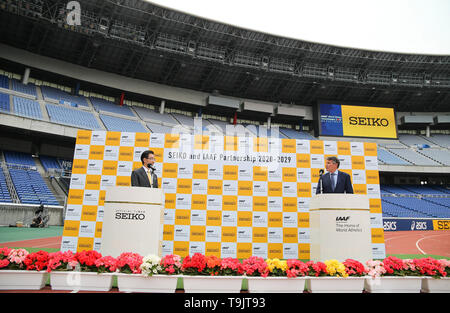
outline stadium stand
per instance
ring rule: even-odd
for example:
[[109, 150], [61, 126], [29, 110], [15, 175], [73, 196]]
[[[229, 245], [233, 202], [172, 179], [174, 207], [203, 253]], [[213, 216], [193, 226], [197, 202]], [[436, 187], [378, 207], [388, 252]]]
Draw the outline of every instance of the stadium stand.
[[139, 122], [134, 120], [130, 120], [123, 118], [116, 117], [102, 114], [99, 114], [100, 118], [106, 127], [108, 131], [113, 131], [136, 132], [148, 132], [148, 130]]
[[10, 165], [20, 165], [28, 167], [36, 167], [36, 164], [31, 155], [26, 153], [10, 151], [3, 151], [6, 163]]
[[100, 130], [102, 129], [95, 117], [92, 113], [75, 109], [70, 108], [58, 105], [48, 104], [47, 102], [46, 106], [49, 117], [52, 122], [59, 123], [82, 128], [85, 129]]
[[5, 176], [3, 170], [3, 168], [0, 168], [0, 202], [2, 202], [11, 203], [12, 201], [7, 185]]
[[61, 167], [57, 159], [57, 158], [49, 156], [41, 155], [39, 158], [45, 170], [48, 171], [52, 169], [61, 169]]
[[411, 165], [411, 163], [403, 159], [402, 159], [386, 150], [379, 147], [378, 148], [378, 160], [381, 164], [398, 165]]
[[442, 147], [446, 148], [450, 148], [450, 137], [449, 135], [439, 134], [435, 134], [431, 136], [427, 139]]
[[156, 124], [160, 124], [168, 126], [172, 126], [179, 125], [179, 124], [172, 115], [168, 114], [160, 114], [160, 113], [153, 110], [141, 107], [134, 107], [134, 109], [138, 115], [142, 120]]
[[37, 101], [32, 100], [20, 97], [14, 96], [13, 99], [13, 113], [14, 113], [20, 116], [33, 118], [36, 119], [42, 119], [43, 117], [40, 105]]
[[422, 155], [421, 155], [415, 151], [410, 149], [390, 149], [391, 152], [405, 160], [407, 160], [411, 163], [415, 165], [422, 166], [440, 166], [441, 164], [426, 157]]
[[8, 77], [4, 75], [0, 75], [0, 88], [9, 89], [9, 79]]
[[316, 140], [318, 139], [306, 132], [300, 131], [299, 131], [292, 129], [284, 128], [280, 128], [280, 132], [287, 136], [288, 138], [293, 139], [303, 139], [312, 140]]
[[47, 100], [52, 99], [58, 101], [58, 103], [62, 104], [66, 103], [71, 105], [72, 106], [76, 107], [77, 106], [89, 107], [89, 105], [87, 101], [84, 97], [71, 95], [59, 89], [47, 86], [41, 86], [40, 89], [41, 89], [44, 100]]
[[90, 97], [90, 100], [94, 108], [97, 112], [101, 112], [103, 111], [132, 117], [136, 117], [135, 116], [131, 110], [127, 105], [120, 106], [112, 102], [107, 100], [94, 97]]
[[10, 97], [9, 95], [4, 93], [0, 93], [0, 110], [6, 112], [10, 112]]
[[26, 85], [18, 81], [19, 80], [12, 79], [11, 81], [12, 85], [11, 83], [12, 90], [13, 90], [20, 93], [25, 94], [32, 96], [37, 97], [36, 85], [30, 83]]
[[430, 149], [423, 149], [418, 151], [418, 153], [422, 154], [431, 159], [444, 165], [450, 166], [450, 153], [448, 150], [434, 149]]

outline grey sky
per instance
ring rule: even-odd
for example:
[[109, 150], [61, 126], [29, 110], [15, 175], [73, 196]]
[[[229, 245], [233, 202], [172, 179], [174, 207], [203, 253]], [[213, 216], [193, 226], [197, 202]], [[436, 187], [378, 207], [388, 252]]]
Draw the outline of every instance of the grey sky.
[[315, 0], [199, 0], [149, 0], [154, 3], [205, 18], [271, 34], [320, 43], [330, 44], [339, 46], [383, 51], [424, 54], [450, 55], [450, 0]]

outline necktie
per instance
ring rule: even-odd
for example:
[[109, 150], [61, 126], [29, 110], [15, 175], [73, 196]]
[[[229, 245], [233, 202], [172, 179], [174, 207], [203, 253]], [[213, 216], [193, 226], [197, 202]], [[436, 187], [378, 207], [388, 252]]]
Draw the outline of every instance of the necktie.
[[336, 183], [335, 181], [336, 173], [332, 173], [331, 175], [332, 189], [334, 192]]
[[150, 171], [147, 171], [147, 175], [149, 180], [150, 186], [151, 188], [153, 184], [152, 178], [152, 175]]

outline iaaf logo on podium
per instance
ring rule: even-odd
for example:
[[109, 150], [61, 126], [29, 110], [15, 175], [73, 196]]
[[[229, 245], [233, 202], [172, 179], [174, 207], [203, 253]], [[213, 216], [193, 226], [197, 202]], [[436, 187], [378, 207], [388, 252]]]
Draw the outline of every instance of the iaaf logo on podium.
[[337, 216], [336, 218], [336, 222], [347, 222], [350, 218], [350, 216]]

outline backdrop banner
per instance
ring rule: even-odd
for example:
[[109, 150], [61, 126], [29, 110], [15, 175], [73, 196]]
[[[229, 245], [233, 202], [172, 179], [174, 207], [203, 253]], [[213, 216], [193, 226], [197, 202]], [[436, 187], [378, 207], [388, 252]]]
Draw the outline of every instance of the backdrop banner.
[[337, 156], [340, 160], [340, 170], [351, 175], [355, 194], [367, 194], [370, 200], [371, 218], [372, 249], [374, 258], [385, 258], [385, 251], [376, 143], [285, 139], [265, 137], [209, 136], [185, 134], [136, 133], [79, 130], [77, 137], [61, 249], [76, 251], [91, 249], [100, 251], [105, 190], [109, 186], [130, 186], [130, 177], [132, 170], [142, 166], [139, 155], [147, 149], [154, 150], [156, 161], [155, 165], [159, 185], [164, 191], [165, 202], [164, 223], [161, 235], [163, 242], [163, 254], [191, 255], [197, 252], [220, 257], [246, 258], [253, 255], [265, 258], [288, 258], [310, 259], [309, 201], [315, 193], [320, 169], [324, 169], [326, 156]]

